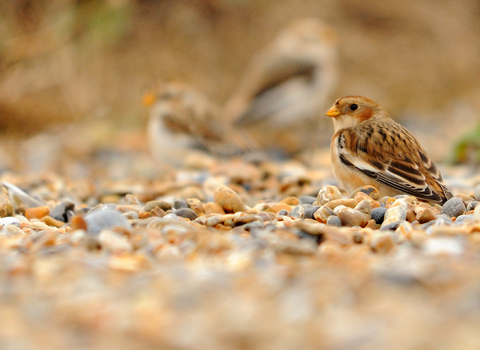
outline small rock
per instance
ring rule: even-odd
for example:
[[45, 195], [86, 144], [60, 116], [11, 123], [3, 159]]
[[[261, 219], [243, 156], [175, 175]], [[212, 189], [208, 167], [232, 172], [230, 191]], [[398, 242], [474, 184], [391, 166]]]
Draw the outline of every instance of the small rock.
[[9, 225], [14, 225], [19, 226], [21, 222], [20, 221], [18, 218], [9, 216], [8, 217], [4, 217], [0, 219], [0, 225], [6, 226]]
[[342, 194], [336, 186], [325, 186], [320, 189], [318, 193], [316, 201], [315, 200], [314, 205], [317, 205], [321, 206], [328, 202], [329, 202], [333, 200], [337, 200], [342, 198]]
[[369, 201], [365, 200], [360, 201], [358, 204], [354, 209], [360, 212], [361, 212], [367, 216], [367, 218], [371, 218], [371, 209], [372, 209]]
[[402, 220], [404, 221], [399, 221], [391, 222], [387, 224], [382, 224], [380, 228], [381, 231], [386, 231], [390, 230], [394, 231], [403, 223], [408, 221]]
[[126, 252], [132, 252], [133, 248], [130, 242], [123, 236], [113, 231], [107, 230], [103, 230], [98, 236], [98, 241], [102, 249], [113, 252], [117, 253]]
[[64, 223], [68, 222], [68, 214], [66, 214], [70, 211], [74, 211], [75, 206], [73, 202], [67, 201], [63, 201], [54, 207], [50, 210], [50, 215], [53, 219], [64, 222]]
[[408, 207], [406, 202], [397, 202], [400, 200], [396, 200], [396, 202], [385, 212], [384, 219], [382, 226], [387, 225], [393, 222], [402, 221], [406, 220]]
[[14, 225], [7, 225], [0, 231], [0, 235], [2, 235], [8, 237], [13, 237], [25, 235], [25, 232], [21, 230], [18, 226]]
[[105, 210], [96, 210], [87, 214], [84, 218], [87, 224], [87, 231], [88, 233], [96, 235], [105, 229], [110, 229], [116, 227], [120, 227], [128, 229], [132, 228], [129, 222], [120, 212], [115, 210], [107, 209]]
[[206, 215], [211, 214], [225, 214], [225, 212], [218, 204], [211, 202], [209, 202], [204, 205], [204, 210]]
[[311, 205], [315, 202], [316, 198], [317, 197], [309, 196], [301, 196], [299, 199], [301, 204], [309, 204]]
[[475, 209], [479, 202], [477, 201], [470, 201], [467, 206], [466, 211], [468, 212]]
[[328, 218], [333, 215], [336, 215], [333, 210], [326, 206], [323, 206], [317, 210], [314, 214], [314, 219], [319, 222], [323, 223], [327, 222]]
[[177, 210], [176, 209], [175, 213], [177, 216], [186, 218], [192, 221], [196, 219], [198, 217], [197, 213], [193, 210], [189, 208], [181, 208]]
[[358, 188], [351, 193], [350, 198], [355, 198], [356, 194], [359, 192], [365, 193], [365, 194], [369, 196], [373, 199], [377, 201], [379, 198], [379, 191], [374, 187], [370, 185], [368, 185]]
[[190, 198], [186, 200], [186, 202], [189, 208], [193, 210], [197, 215], [202, 215], [205, 213], [204, 209], [203, 204], [199, 199], [195, 198]]
[[48, 207], [44, 206], [40, 206], [40, 207], [29, 208], [25, 210], [25, 215], [29, 220], [34, 219], [40, 219], [49, 214], [50, 211]]
[[354, 209], [349, 208], [345, 208], [344, 210], [339, 211], [337, 215], [340, 219], [342, 223], [342, 225], [351, 227], [355, 226], [364, 227], [366, 224], [369, 218], [366, 217], [366, 215], [359, 211]]
[[474, 218], [476, 222], [480, 222], [480, 205], [477, 205], [474, 210]]
[[453, 197], [446, 202], [445, 202], [442, 208], [442, 214], [444, 214], [450, 217], [457, 217], [465, 213], [466, 212], [466, 208], [463, 202], [460, 198], [456, 197]]
[[480, 185], [477, 185], [474, 190], [474, 197], [476, 201], [480, 201]]
[[292, 206], [295, 206], [299, 204], [300, 203], [298, 199], [295, 197], [288, 197], [284, 199], [279, 202], [282, 203]]
[[221, 187], [216, 189], [214, 193], [214, 197], [215, 203], [227, 213], [233, 213], [246, 210], [245, 209], [244, 205], [238, 194], [229, 188], [225, 187]]
[[304, 215], [305, 207], [301, 205], [297, 205], [291, 210], [290, 215], [291, 217], [296, 218], [302, 218]]
[[468, 224], [473, 224], [475, 221], [473, 213], [468, 215], [461, 215], [457, 217], [453, 224], [454, 226]]
[[330, 215], [332, 216], [329, 216], [326, 222], [327, 225], [330, 226], [334, 226], [338, 227], [342, 226], [342, 222], [340, 218], [339, 217], [335, 215]]
[[416, 215], [416, 220], [418, 220], [420, 224], [424, 224], [425, 223], [436, 219], [436, 210], [433, 208], [423, 208], [419, 210], [418, 211]]
[[314, 215], [316, 212], [320, 207], [321, 206], [306, 205], [303, 217], [305, 219], [314, 219]]
[[324, 205], [327, 206], [331, 209], [333, 210], [334, 209], [338, 206], [343, 205], [345, 206], [353, 209], [359, 203], [354, 199], [336, 199], [338, 200], [333, 200], [329, 202], [328, 202]]
[[173, 206], [174, 209], [188, 208], [188, 205], [186, 201], [179, 199], [178, 199], [174, 201]]
[[383, 223], [384, 219], [385, 212], [387, 211], [387, 208], [383, 207], [379, 207], [371, 210], [371, 215], [372, 219], [374, 219], [376, 223], [377, 224], [381, 225]]

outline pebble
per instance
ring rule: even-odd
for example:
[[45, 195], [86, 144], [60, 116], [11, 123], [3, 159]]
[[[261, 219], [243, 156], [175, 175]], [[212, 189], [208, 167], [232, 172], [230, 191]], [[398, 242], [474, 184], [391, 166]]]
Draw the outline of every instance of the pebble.
[[467, 213], [468, 212], [475, 209], [477, 205], [480, 202], [476, 201], [470, 201], [467, 206], [466, 209]]
[[368, 185], [358, 188], [352, 192], [350, 196], [351, 198], [355, 198], [355, 197], [359, 192], [363, 193], [367, 195], [376, 201], [378, 201], [379, 197], [379, 192], [375, 187]]
[[314, 219], [318, 221], [318, 222], [325, 223], [331, 215], [336, 215], [334, 211], [328, 207], [327, 206], [323, 206], [314, 212]]
[[477, 185], [474, 190], [474, 194], [473, 195], [476, 201], [480, 201], [480, 185]]
[[303, 204], [307, 204], [311, 205], [315, 202], [316, 198], [317, 197], [311, 196], [301, 196], [299, 199], [300, 203]]
[[383, 207], [379, 207], [377, 208], [373, 208], [371, 211], [371, 215], [372, 219], [374, 219], [376, 223], [377, 224], [381, 225], [383, 223], [384, 219], [385, 213], [387, 210], [387, 208]]
[[321, 206], [315, 205], [306, 205], [304, 211], [303, 218], [308, 219], [314, 219], [314, 215], [316, 212], [320, 207]]
[[127, 219], [119, 212], [115, 210], [107, 209], [105, 210], [98, 210], [91, 212], [86, 215], [84, 219], [87, 225], [87, 232], [91, 234], [95, 235], [106, 229], [110, 229], [116, 227], [131, 229], [131, 225]]
[[73, 202], [69, 201], [62, 201], [62, 202], [58, 204], [50, 210], [50, 214], [49, 214], [53, 219], [64, 222], [64, 223], [68, 222], [69, 218], [69, 212], [74, 212], [75, 208], [75, 204]]
[[370, 244], [373, 250], [377, 253], [382, 254], [386, 254], [393, 250], [395, 248], [395, 244], [393, 240], [390, 235], [384, 234], [376, 234], [372, 239]]
[[18, 226], [20, 225], [20, 221], [18, 218], [14, 217], [4, 217], [0, 219], [0, 225], [6, 226], [7, 225], [14, 225]]
[[195, 220], [198, 216], [198, 214], [193, 210], [189, 208], [184, 208], [182, 207], [175, 211], [175, 213], [177, 216], [186, 218], [190, 220], [191, 221]]
[[418, 210], [418, 211], [415, 218], [422, 224], [436, 219], [436, 214], [437, 214], [434, 208], [422, 208]]
[[335, 186], [325, 186], [320, 189], [317, 196], [316, 201], [312, 204], [316, 205], [321, 206], [328, 202], [335, 200], [342, 199], [342, 195], [338, 188]]
[[461, 199], [457, 197], [452, 197], [452, 198], [445, 202], [442, 208], [441, 212], [449, 217], [457, 217], [465, 213], [466, 209], [465, 205]]
[[205, 211], [202, 203], [199, 199], [195, 198], [188, 198], [186, 201], [187, 204], [189, 208], [193, 210], [197, 215], [201, 215], [205, 214]]
[[173, 208], [178, 210], [179, 209], [184, 208], [188, 208], [188, 206], [187, 202], [181, 199], [176, 199], [173, 204]]
[[133, 248], [130, 242], [123, 236], [115, 232], [105, 229], [98, 235], [98, 241], [102, 249], [112, 252], [117, 253], [125, 253], [132, 252]]
[[41, 206], [39, 207], [29, 208], [25, 210], [25, 215], [29, 220], [34, 219], [40, 219], [49, 214], [50, 212], [49, 208], [45, 206]]
[[14, 225], [7, 225], [0, 230], [0, 235], [2, 235], [8, 237], [14, 237], [21, 236], [25, 235], [25, 232], [21, 230], [18, 226], [13, 224]]
[[348, 226], [352, 227], [355, 226], [364, 227], [366, 224], [369, 218], [363, 213], [357, 210], [350, 208], [346, 208], [344, 209], [339, 211], [337, 214], [342, 223], [343, 226]]
[[326, 222], [327, 225], [331, 226], [335, 226], [339, 227], [342, 226], [342, 221], [339, 217], [335, 215], [330, 215], [332, 216], [329, 216]]
[[216, 189], [214, 193], [214, 198], [215, 202], [219, 207], [223, 209], [225, 213], [233, 213], [246, 210], [242, 201], [236, 192], [229, 188], [225, 187], [221, 187]]
[[406, 202], [397, 202], [398, 200], [393, 204], [397, 203], [397, 205], [390, 208], [385, 212], [384, 216], [384, 220], [382, 224], [382, 227], [387, 225], [393, 222], [402, 221], [406, 220], [407, 216], [407, 211], [408, 207]]
[[476, 206], [474, 210], [474, 218], [475, 222], [480, 222], [480, 206]]

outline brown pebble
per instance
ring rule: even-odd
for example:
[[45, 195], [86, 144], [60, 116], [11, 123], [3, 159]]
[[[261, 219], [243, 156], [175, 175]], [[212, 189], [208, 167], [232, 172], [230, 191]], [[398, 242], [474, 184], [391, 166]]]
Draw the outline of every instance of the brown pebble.
[[49, 214], [50, 211], [48, 207], [44, 206], [40, 206], [40, 207], [29, 208], [25, 210], [25, 215], [29, 220], [34, 219], [40, 219]]
[[416, 215], [416, 220], [417, 220], [422, 224], [436, 219], [436, 210], [433, 208], [423, 208], [419, 210], [418, 211]]
[[337, 214], [340, 219], [342, 223], [342, 225], [351, 227], [356, 226], [364, 227], [366, 224], [369, 218], [363, 213], [357, 210], [349, 208], [343, 208], [345, 209], [339, 211]]
[[65, 225], [65, 223], [61, 221], [55, 219], [49, 216], [45, 216], [40, 220], [42, 221], [46, 224], [50, 226], [53, 226], [59, 228]]
[[373, 209], [381, 206], [379, 202], [368, 195], [362, 192], [358, 192], [355, 196], [354, 199], [359, 203], [364, 200], [367, 200], [370, 205], [371, 209]]
[[288, 212], [290, 212], [292, 208], [291, 206], [284, 203], [276, 203], [278, 204], [274, 204], [269, 208], [271, 212], [277, 213], [282, 210], [284, 209]]
[[203, 204], [199, 199], [195, 198], [189, 198], [185, 200], [189, 208], [193, 210], [197, 215], [201, 215], [205, 214], [205, 210], [204, 209]]
[[338, 188], [335, 186], [324, 186], [319, 190], [316, 201], [312, 204], [321, 206], [328, 202], [330, 202], [336, 200], [342, 199], [342, 195]]
[[213, 202], [209, 202], [204, 205], [204, 210], [206, 215], [211, 214], [225, 214], [225, 211], [217, 204]]
[[332, 209], [331, 209], [327, 206], [322, 206], [322, 207], [315, 211], [314, 216], [315, 220], [322, 223], [326, 223], [326, 222], [330, 216], [335, 215]]
[[74, 230], [87, 230], [87, 224], [83, 217], [78, 215], [74, 215], [71, 219], [70, 225], [73, 231]]
[[355, 206], [359, 203], [354, 199], [336, 199], [338, 200], [333, 200], [325, 204], [328, 207], [333, 210], [334, 209], [338, 206], [341, 205], [343, 205], [350, 208], [355, 208]]
[[295, 206], [299, 204], [299, 200], [295, 197], [288, 197], [279, 202], [282, 203], [286, 204], [290, 206]]

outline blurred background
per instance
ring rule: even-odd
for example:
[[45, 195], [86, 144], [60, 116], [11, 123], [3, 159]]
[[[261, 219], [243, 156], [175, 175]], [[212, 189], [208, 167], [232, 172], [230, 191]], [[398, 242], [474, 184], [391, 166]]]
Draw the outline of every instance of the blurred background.
[[[0, 0], [0, 130], [3, 144], [16, 145], [15, 140], [48, 135], [33, 141], [34, 149], [49, 143], [49, 131], [66, 129], [71, 125], [82, 125], [84, 132], [71, 135], [70, 143], [87, 149], [103, 143], [131, 149], [148, 149], [143, 137], [149, 113], [141, 103], [142, 94], [160, 80], [182, 80], [192, 84], [214, 101], [223, 105], [238, 84], [251, 57], [265, 46], [293, 20], [306, 17], [318, 17], [338, 31], [340, 81], [332, 100], [348, 94], [364, 95], [384, 106], [394, 118], [407, 126], [420, 140], [435, 160], [451, 160], [454, 146], [465, 136], [472, 143], [478, 142], [477, 134], [471, 132], [478, 123], [478, 111], [480, 107], [480, 0], [371, 1], [347, 0], [60, 0]], [[3, 163], [11, 167], [14, 161], [7, 162], [9, 154], [4, 155]], [[465, 161], [471, 156], [463, 154]]]

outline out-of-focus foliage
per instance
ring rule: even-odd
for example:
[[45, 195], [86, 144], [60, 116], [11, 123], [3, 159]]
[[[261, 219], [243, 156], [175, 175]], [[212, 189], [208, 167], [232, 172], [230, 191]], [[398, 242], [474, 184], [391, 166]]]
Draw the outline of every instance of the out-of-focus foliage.
[[451, 162], [455, 164], [462, 164], [466, 163], [480, 165], [480, 124], [479, 124], [469, 132], [460, 137], [454, 146], [453, 154]]

